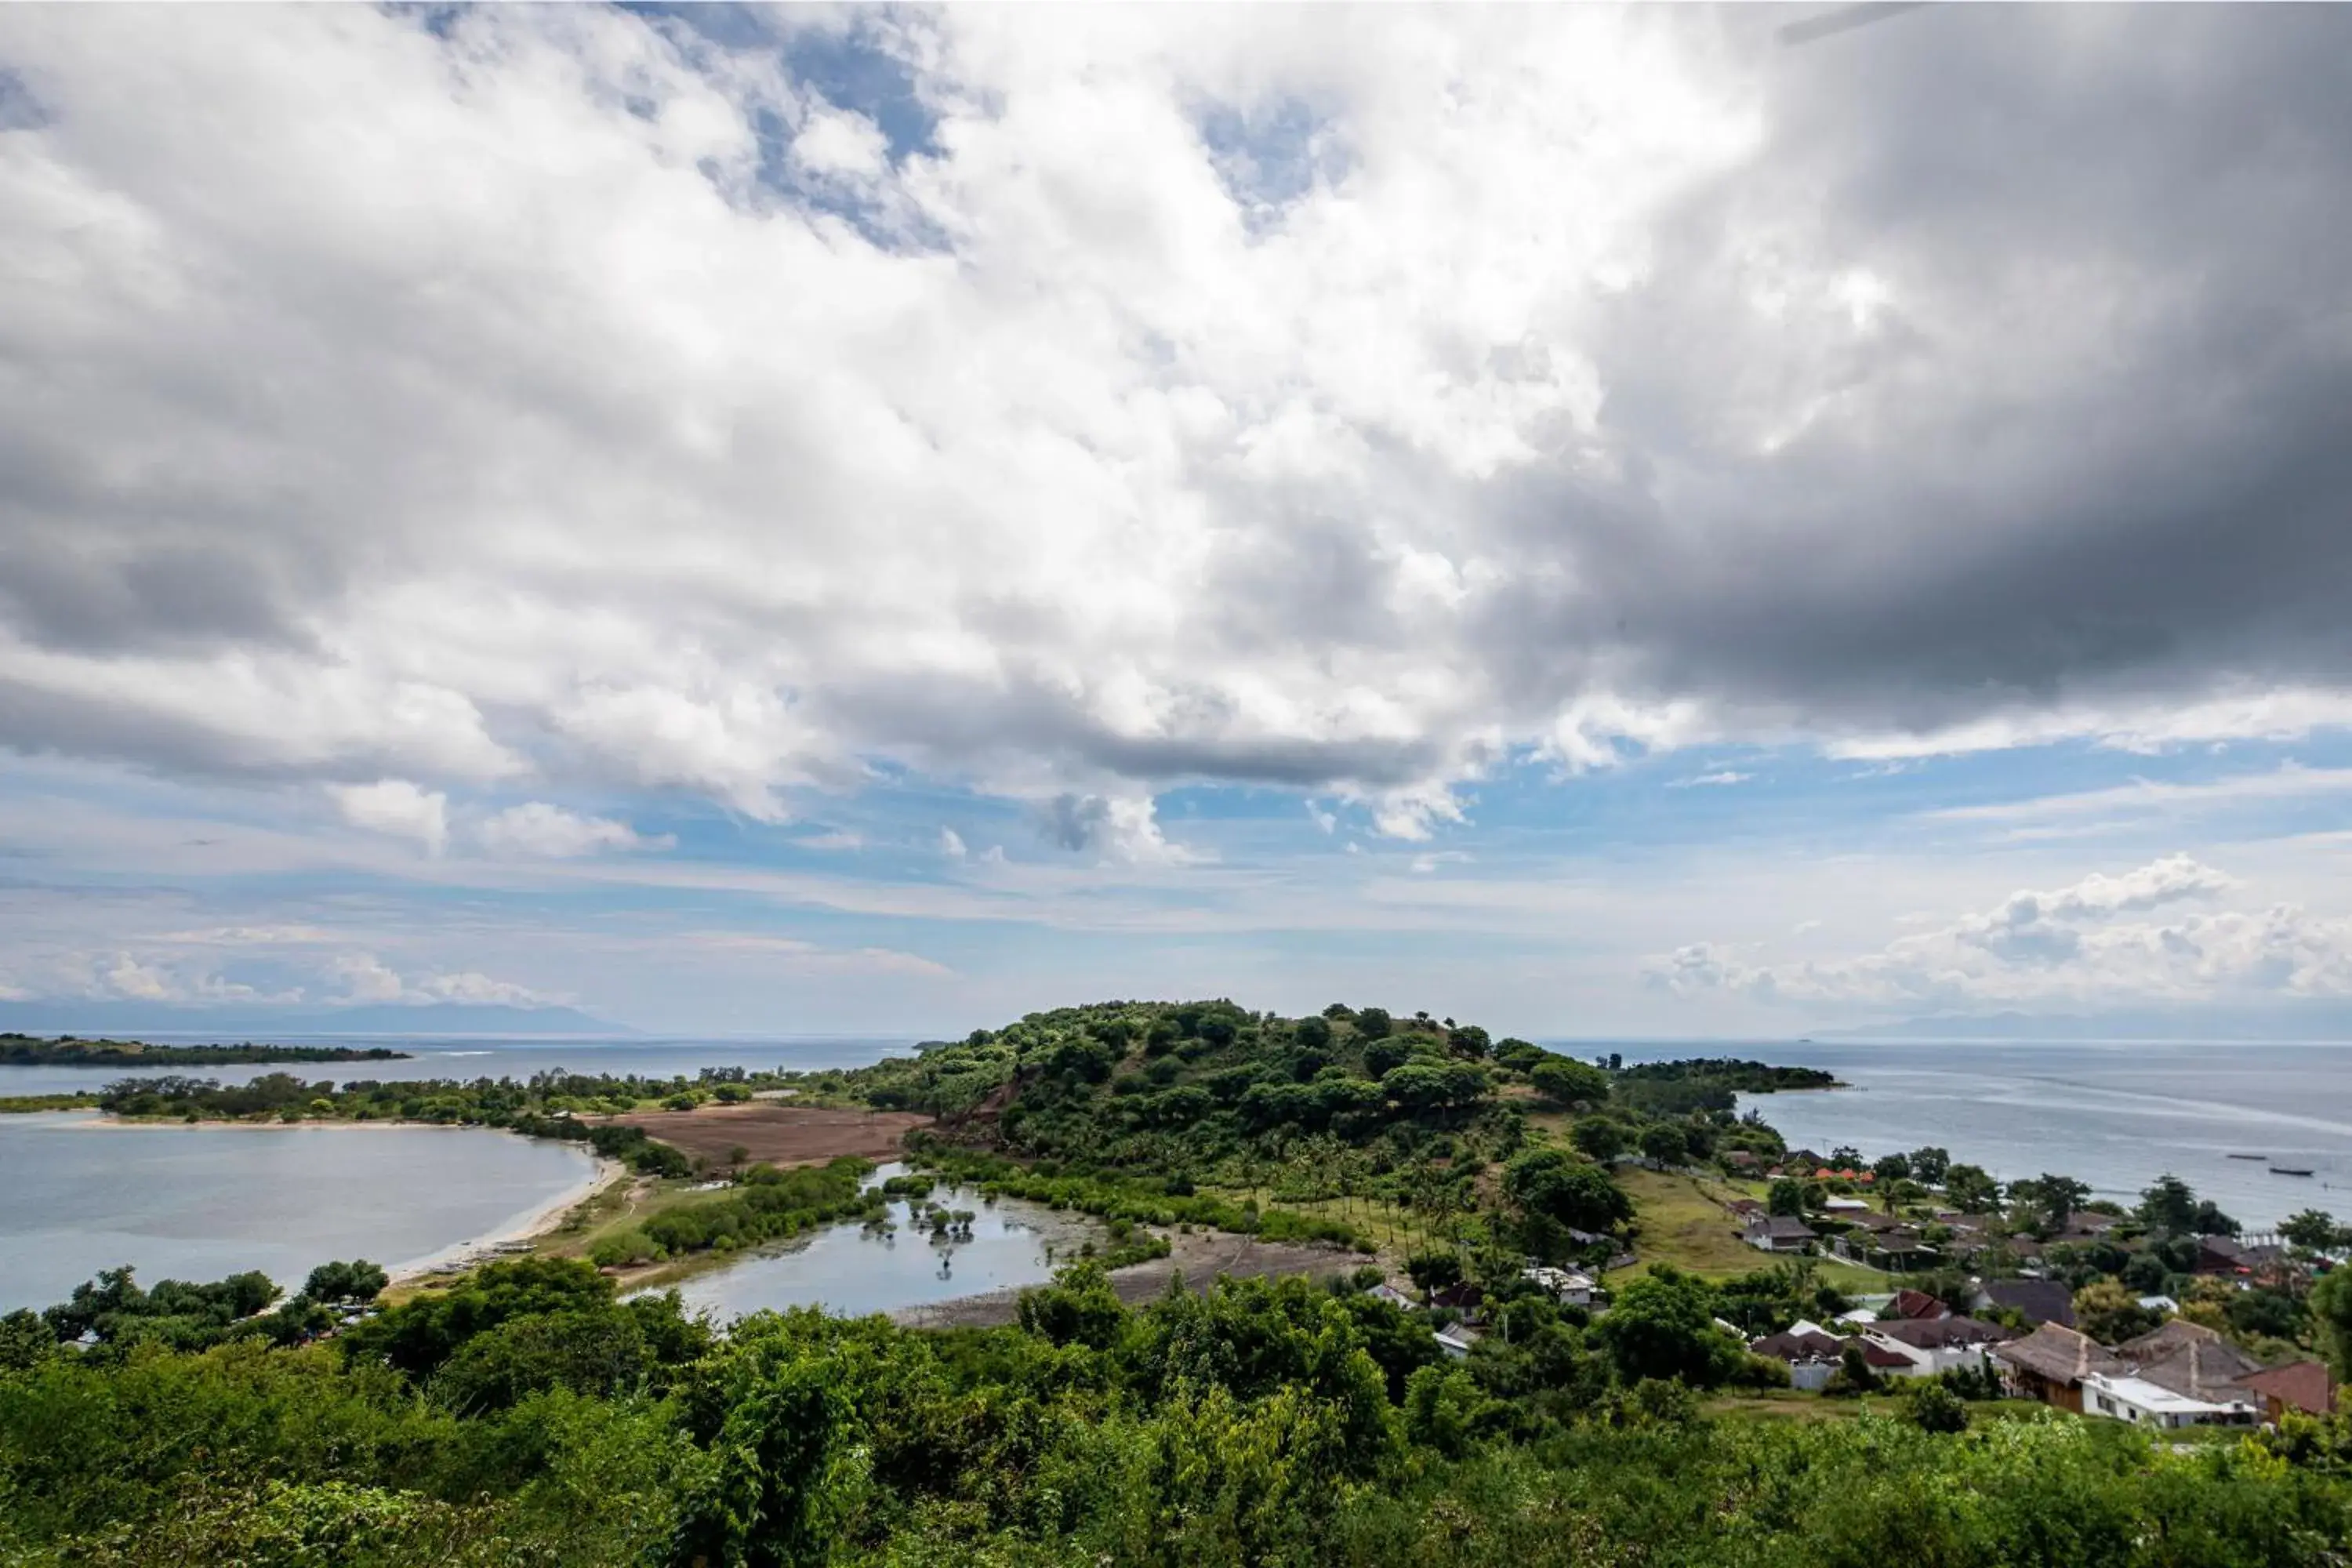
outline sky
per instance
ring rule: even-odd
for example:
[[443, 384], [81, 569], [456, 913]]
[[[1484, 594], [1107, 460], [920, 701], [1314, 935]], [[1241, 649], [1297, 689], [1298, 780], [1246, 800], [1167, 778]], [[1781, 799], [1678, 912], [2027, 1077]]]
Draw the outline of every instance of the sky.
[[1762, 7], [0, 8], [0, 1002], [241, 1008], [443, 1001], [562, 1005], [655, 1032], [958, 1032], [1037, 1007], [1112, 996], [1220, 995], [1289, 1013], [1348, 999], [1537, 1035], [1777, 1037], [1904, 1018], [2163, 1009], [2258, 1022], [2352, 1003], [2352, 13], [2321, 7], [1926, 7], [1792, 46], [1778, 31], [1831, 6]]

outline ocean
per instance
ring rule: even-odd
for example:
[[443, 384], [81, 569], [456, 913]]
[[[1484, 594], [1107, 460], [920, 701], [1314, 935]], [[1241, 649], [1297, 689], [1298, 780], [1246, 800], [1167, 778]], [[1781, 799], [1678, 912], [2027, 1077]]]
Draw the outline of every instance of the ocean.
[[[2056, 1172], [2085, 1181], [2097, 1195], [2128, 1204], [2160, 1173], [2173, 1172], [2252, 1230], [2310, 1206], [2352, 1220], [2352, 1046], [1555, 1040], [1554, 1047], [1588, 1058], [1618, 1051], [1630, 1061], [1724, 1055], [1830, 1068], [1850, 1088], [1747, 1098], [1790, 1142], [1826, 1151], [1851, 1142], [1867, 1157], [1933, 1143], [2007, 1180]], [[0, 1307], [54, 1299], [97, 1268], [132, 1261], [144, 1276], [210, 1277], [259, 1266], [291, 1283], [311, 1262], [359, 1254], [394, 1263], [484, 1235], [579, 1179], [583, 1155], [490, 1133], [348, 1129], [83, 1131], [54, 1117], [0, 1117]], [[911, 1049], [911, 1039], [881, 1037], [766, 1040], [340, 1038], [317, 1043], [388, 1045], [416, 1053], [406, 1061], [290, 1068], [308, 1079], [525, 1077], [546, 1068], [669, 1077], [708, 1067], [820, 1068], [862, 1065]], [[0, 1067], [0, 1094], [42, 1093], [106, 1082], [121, 1070]], [[277, 1068], [244, 1066], [205, 1075], [235, 1081]], [[2272, 1163], [2311, 1168], [2311, 1177], [2272, 1175]]]
[[[1752, 1107], [1794, 1144], [1822, 1152], [1850, 1143], [1868, 1157], [1933, 1144], [2007, 1181], [2058, 1173], [2083, 1180], [2099, 1196], [2129, 1205], [2160, 1173], [2174, 1173], [2250, 1229], [2264, 1229], [2299, 1209], [2318, 1208], [2352, 1220], [2352, 1045], [1781, 1041], [1556, 1045], [1588, 1058], [1614, 1050], [1635, 1061], [1713, 1054], [1828, 1068], [1852, 1086], [1843, 1089], [1744, 1097], [1742, 1110]], [[2312, 1169], [2309, 1178], [2273, 1175], [2273, 1163]]]

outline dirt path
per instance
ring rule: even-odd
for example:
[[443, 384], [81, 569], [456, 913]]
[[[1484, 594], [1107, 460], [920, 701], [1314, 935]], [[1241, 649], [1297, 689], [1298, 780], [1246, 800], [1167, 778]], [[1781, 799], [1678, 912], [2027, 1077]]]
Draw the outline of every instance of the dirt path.
[[612, 1119], [618, 1123], [641, 1128], [650, 1136], [723, 1167], [736, 1147], [747, 1151], [747, 1161], [781, 1166], [819, 1163], [847, 1154], [886, 1161], [900, 1155], [902, 1137], [910, 1129], [929, 1125], [931, 1118], [909, 1112], [878, 1112], [793, 1106], [766, 1100], [730, 1106], [713, 1105], [688, 1111], [633, 1112]]
[[[1196, 1289], [1218, 1277], [1249, 1278], [1343, 1274], [1365, 1260], [1339, 1248], [1260, 1242], [1252, 1237], [1215, 1232], [1172, 1236], [1170, 1257], [1114, 1270], [1110, 1277], [1116, 1294], [1129, 1306], [1141, 1306], [1165, 1294], [1171, 1279], [1181, 1274], [1187, 1287]], [[1016, 1321], [1020, 1287], [905, 1309], [891, 1315], [902, 1326], [919, 1328], [995, 1327]]]

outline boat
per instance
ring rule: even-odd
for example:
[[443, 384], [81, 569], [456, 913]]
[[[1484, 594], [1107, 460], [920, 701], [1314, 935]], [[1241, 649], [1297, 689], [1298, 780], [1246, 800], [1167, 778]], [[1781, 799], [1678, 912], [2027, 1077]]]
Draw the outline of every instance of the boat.
[[2232, 1152], [2226, 1155], [2228, 1159], [2244, 1161], [2260, 1161], [2267, 1159], [2265, 1155], [2255, 1153]]
[[2314, 1174], [2313, 1168], [2271, 1165], [2269, 1173], [2298, 1177], [2309, 1177]]

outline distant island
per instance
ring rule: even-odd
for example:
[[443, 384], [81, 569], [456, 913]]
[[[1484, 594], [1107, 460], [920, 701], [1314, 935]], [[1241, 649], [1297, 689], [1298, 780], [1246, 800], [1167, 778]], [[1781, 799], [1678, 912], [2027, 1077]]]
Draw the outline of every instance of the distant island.
[[68, 1036], [47, 1038], [16, 1033], [0, 1033], [0, 1065], [107, 1068], [139, 1067], [199, 1067], [249, 1064], [407, 1060], [409, 1053], [387, 1047], [292, 1047], [245, 1044], [208, 1046], [160, 1046], [135, 1040], [89, 1039]]

